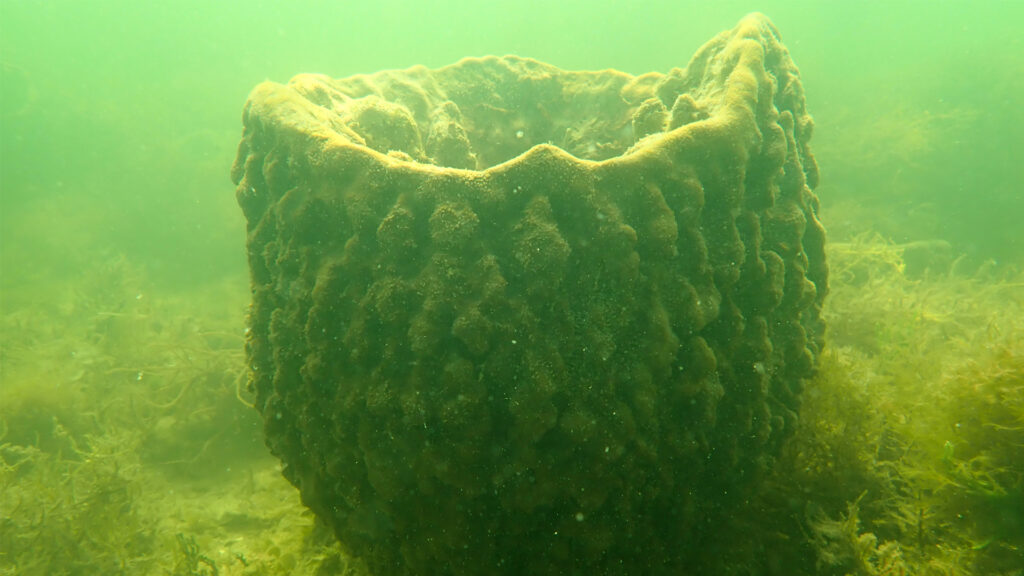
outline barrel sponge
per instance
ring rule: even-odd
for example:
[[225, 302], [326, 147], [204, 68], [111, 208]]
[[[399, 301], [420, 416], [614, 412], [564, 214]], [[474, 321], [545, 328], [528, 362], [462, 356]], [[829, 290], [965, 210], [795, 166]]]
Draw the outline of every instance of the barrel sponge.
[[306, 503], [375, 574], [685, 574], [708, 562], [703, 541], [757, 486], [796, 421], [801, 392], [823, 344], [822, 303], [828, 289], [823, 232], [813, 191], [818, 173], [808, 142], [812, 130], [798, 73], [771, 22], [755, 13], [704, 45], [685, 68], [634, 76], [615, 71], [573, 72], [515, 56], [468, 59], [434, 71], [419, 67], [336, 80], [312, 74], [255, 87], [244, 109], [244, 134], [232, 173], [247, 227], [253, 297], [247, 346], [250, 388], [265, 422], [266, 441]]

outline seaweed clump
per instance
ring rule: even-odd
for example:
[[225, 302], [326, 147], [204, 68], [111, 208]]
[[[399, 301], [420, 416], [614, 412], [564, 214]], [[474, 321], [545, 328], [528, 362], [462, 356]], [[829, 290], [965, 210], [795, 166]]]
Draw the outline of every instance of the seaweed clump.
[[139, 267], [120, 257], [93, 257], [70, 290], [65, 282], [26, 283], [24, 292], [4, 289], [5, 308], [0, 316], [0, 354], [3, 360], [3, 384], [0, 388], [0, 574], [26, 576], [120, 574], [124, 575], [229, 576], [276, 574], [357, 573], [357, 565], [346, 561], [337, 549], [316, 536], [312, 520], [302, 517], [300, 503], [258, 441], [258, 421], [239, 399], [238, 378], [243, 370], [241, 346], [245, 294], [210, 286], [194, 293], [159, 294]]
[[[762, 495], [782, 519], [776, 530], [807, 533], [804, 551], [814, 551], [816, 564], [802, 563], [803, 574], [950, 574], [1019, 575], [1024, 561], [1024, 293], [1024, 274], [983, 268], [973, 275], [959, 272], [956, 260], [911, 278], [904, 257], [910, 248], [868, 234], [831, 246], [829, 254], [834, 281], [826, 315], [831, 326], [829, 351], [823, 356], [810, 393], [805, 394], [801, 421], [792, 443], [788, 445], [770, 489]], [[794, 566], [802, 566], [799, 558], [789, 557]], [[792, 546], [779, 555], [795, 554]]]

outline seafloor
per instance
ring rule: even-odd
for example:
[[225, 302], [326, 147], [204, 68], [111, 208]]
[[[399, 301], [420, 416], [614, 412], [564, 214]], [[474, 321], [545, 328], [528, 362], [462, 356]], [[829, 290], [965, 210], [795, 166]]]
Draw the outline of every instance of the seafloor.
[[[258, 419], [243, 390], [244, 277], [216, 291], [162, 293], [130, 262], [117, 258], [98, 261], [72, 290], [39, 286], [30, 294], [18, 294], [1, 320], [3, 385], [0, 395], [0, 574], [360, 574], [360, 563], [344, 557], [303, 506], [261, 444]], [[722, 574], [1021, 574], [1024, 538], [1024, 274], [985, 266], [965, 268], [955, 259], [934, 258], [943, 246], [897, 245], [871, 234], [829, 245], [833, 290], [827, 303], [828, 345], [813, 383], [805, 390], [800, 427], [748, 517], [721, 531]]]

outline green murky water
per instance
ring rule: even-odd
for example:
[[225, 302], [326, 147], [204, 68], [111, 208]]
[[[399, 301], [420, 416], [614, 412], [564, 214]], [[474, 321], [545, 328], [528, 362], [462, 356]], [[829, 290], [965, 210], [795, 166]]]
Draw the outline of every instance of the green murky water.
[[[1024, 44], [1018, 29], [1024, 2], [490, 2], [167, 2], [8, 0], [0, 7], [0, 574], [359, 574], [362, 568], [315, 525], [263, 446], [260, 424], [245, 390], [245, 315], [249, 297], [244, 224], [228, 175], [241, 131], [240, 112], [250, 89], [263, 80], [283, 81], [300, 72], [318, 72], [337, 77], [416, 65], [443, 66], [466, 56], [517, 54], [569, 69], [619, 69], [633, 74], [685, 66], [697, 47], [754, 9], [770, 16], [799, 68], [816, 128], [811, 145], [821, 167], [821, 217], [829, 231], [832, 292], [826, 305], [829, 343], [814, 384], [805, 393], [800, 426], [751, 518], [736, 519], [743, 531], [723, 533], [722, 574], [1021, 574], [1024, 569], [1024, 326], [1024, 164], [1019, 161], [1024, 121]], [[741, 534], [760, 533], [758, 542], [777, 554], [758, 554]]]

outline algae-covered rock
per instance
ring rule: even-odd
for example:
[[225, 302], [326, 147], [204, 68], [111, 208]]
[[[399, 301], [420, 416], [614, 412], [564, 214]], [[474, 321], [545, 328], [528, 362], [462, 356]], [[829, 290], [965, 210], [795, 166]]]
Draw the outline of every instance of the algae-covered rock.
[[795, 422], [799, 394], [822, 343], [821, 305], [827, 288], [823, 230], [817, 218], [816, 167], [807, 143], [812, 131], [797, 70], [768, 20], [755, 13], [701, 48], [686, 68], [634, 77], [617, 71], [570, 72], [520, 57], [468, 59], [435, 71], [420, 67], [341, 79], [301, 74], [286, 85], [259, 84], [244, 109], [245, 129], [233, 175], [246, 219], [253, 294], [249, 336], [250, 384], [266, 424], [266, 441], [309, 507], [378, 574], [677, 574], [701, 561], [701, 543], [755, 485]]

